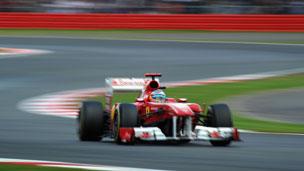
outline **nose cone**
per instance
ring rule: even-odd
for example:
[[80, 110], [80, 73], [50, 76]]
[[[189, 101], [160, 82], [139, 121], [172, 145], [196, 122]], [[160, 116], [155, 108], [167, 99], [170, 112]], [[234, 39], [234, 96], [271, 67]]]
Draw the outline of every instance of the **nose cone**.
[[168, 104], [170, 108], [174, 111], [174, 115], [179, 116], [193, 116], [194, 114], [194, 113], [188, 105], [189, 104], [183, 103], [172, 103]]

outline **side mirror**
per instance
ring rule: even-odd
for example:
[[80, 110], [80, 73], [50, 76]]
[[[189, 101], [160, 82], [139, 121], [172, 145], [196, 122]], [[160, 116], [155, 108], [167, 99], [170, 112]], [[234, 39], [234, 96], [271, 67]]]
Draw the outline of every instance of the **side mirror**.
[[178, 98], [178, 102], [180, 103], [184, 103], [188, 101], [186, 98]]
[[137, 97], [136, 102], [144, 102], [144, 99], [142, 98], [138, 98]]

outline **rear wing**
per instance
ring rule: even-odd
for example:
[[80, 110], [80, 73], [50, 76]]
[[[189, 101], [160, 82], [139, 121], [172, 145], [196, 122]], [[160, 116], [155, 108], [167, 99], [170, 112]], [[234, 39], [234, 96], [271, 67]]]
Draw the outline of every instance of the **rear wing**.
[[142, 91], [143, 88], [147, 80], [148, 79], [140, 78], [108, 78], [104, 81], [106, 82], [106, 87], [107, 89], [106, 94], [109, 95], [113, 95], [114, 92], [127, 92], [138, 91]]
[[[107, 78], [105, 79], [106, 85], [106, 92], [105, 96], [106, 104], [105, 108], [107, 112], [110, 112], [111, 110], [112, 104], [112, 100], [114, 92], [142, 92], [146, 83], [150, 80], [152, 79], [150, 78]], [[159, 79], [154, 79], [159, 82]]]
[[159, 82], [159, 77], [161, 77], [161, 74], [159, 73], [146, 73], [145, 76], [147, 78], [107, 78], [105, 79], [106, 85], [106, 92], [105, 96], [106, 104], [106, 111], [110, 113], [111, 111], [112, 104], [112, 100], [114, 92], [136, 92], [136, 91], [140, 92], [144, 91], [144, 87], [148, 81], [153, 80]]

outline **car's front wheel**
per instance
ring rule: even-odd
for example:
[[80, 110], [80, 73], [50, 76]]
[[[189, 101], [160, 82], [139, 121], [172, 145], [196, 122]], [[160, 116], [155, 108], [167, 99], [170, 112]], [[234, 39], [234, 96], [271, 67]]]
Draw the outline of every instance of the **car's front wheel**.
[[120, 128], [129, 128], [131, 129], [137, 126], [138, 124], [138, 114], [136, 106], [133, 104], [129, 104], [123, 103], [118, 105], [118, 110], [115, 111], [114, 123], [113, 124], [114, 138], [116, 142], [116, 143], [120, 144], [123, 143], [130, 144], [134, 143], [134, 137], [130, 137], [130, 141], [128, 142], [123, 142], [120, 136]]
[[[232, 117], [230, 109], [229, 109], [228, 105], [224, 104], [213, 104], [215, 105], [211, 105], [209, 109], [208, 109], [206, 126], [213, 127], [233, 127]], [[226, 146], [230, 145], [231, 141], [230, 139], [228, 140], [211, 140], [210, 143], [214, 146]]]

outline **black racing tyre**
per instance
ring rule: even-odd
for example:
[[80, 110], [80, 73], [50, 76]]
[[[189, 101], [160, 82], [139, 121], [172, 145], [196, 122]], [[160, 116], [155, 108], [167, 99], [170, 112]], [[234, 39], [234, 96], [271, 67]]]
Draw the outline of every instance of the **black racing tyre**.
[[210, 105], [210, 107], [207, 114], [207, 126], [212, 127], [233, 127], [232, 116], [229, 108], [228, 105], [224, 104], [213, 104], [215, 105]]
[[[206, 125], [209, 127], [233, 127], [232, 117], [231, 112], [227, 104], [215, 104], [213, 106], [212, 104], [208, 110], [207, 116], [207, 120]], [[230, 144], [231, 140], [230, 139], [228, 140], [214, 141], [210, 141], [210, 143], [214, 146], [227, 146]]]
[[116, 143], [120, 144], [122, 143], [119, 137], [119, 128], [123, 127], [128, 128], [130, 128], [138, 126], [138, 115], [137, 108], [134, 104], [130, 104], [122, 103], [123, 104], [119, 104], [119, 109], [118, 111], [116, 110], [114, 121], [114, 136]]
[[138, 123], [138, 116], [137, 107], [133, 104], [120, 104], [119, 107], [121, 120], [120, 125], [121, 123], [121, 127], [136, 127]]
[[86, 101], [82, 103], [82, 107], [80, 109], [78, 117], [78, 135], [80, 140], [83, 141], [99, 141], [102, 139], [104, 120], [104, 114], [103, 107], [101, 103], [96, 101]]

